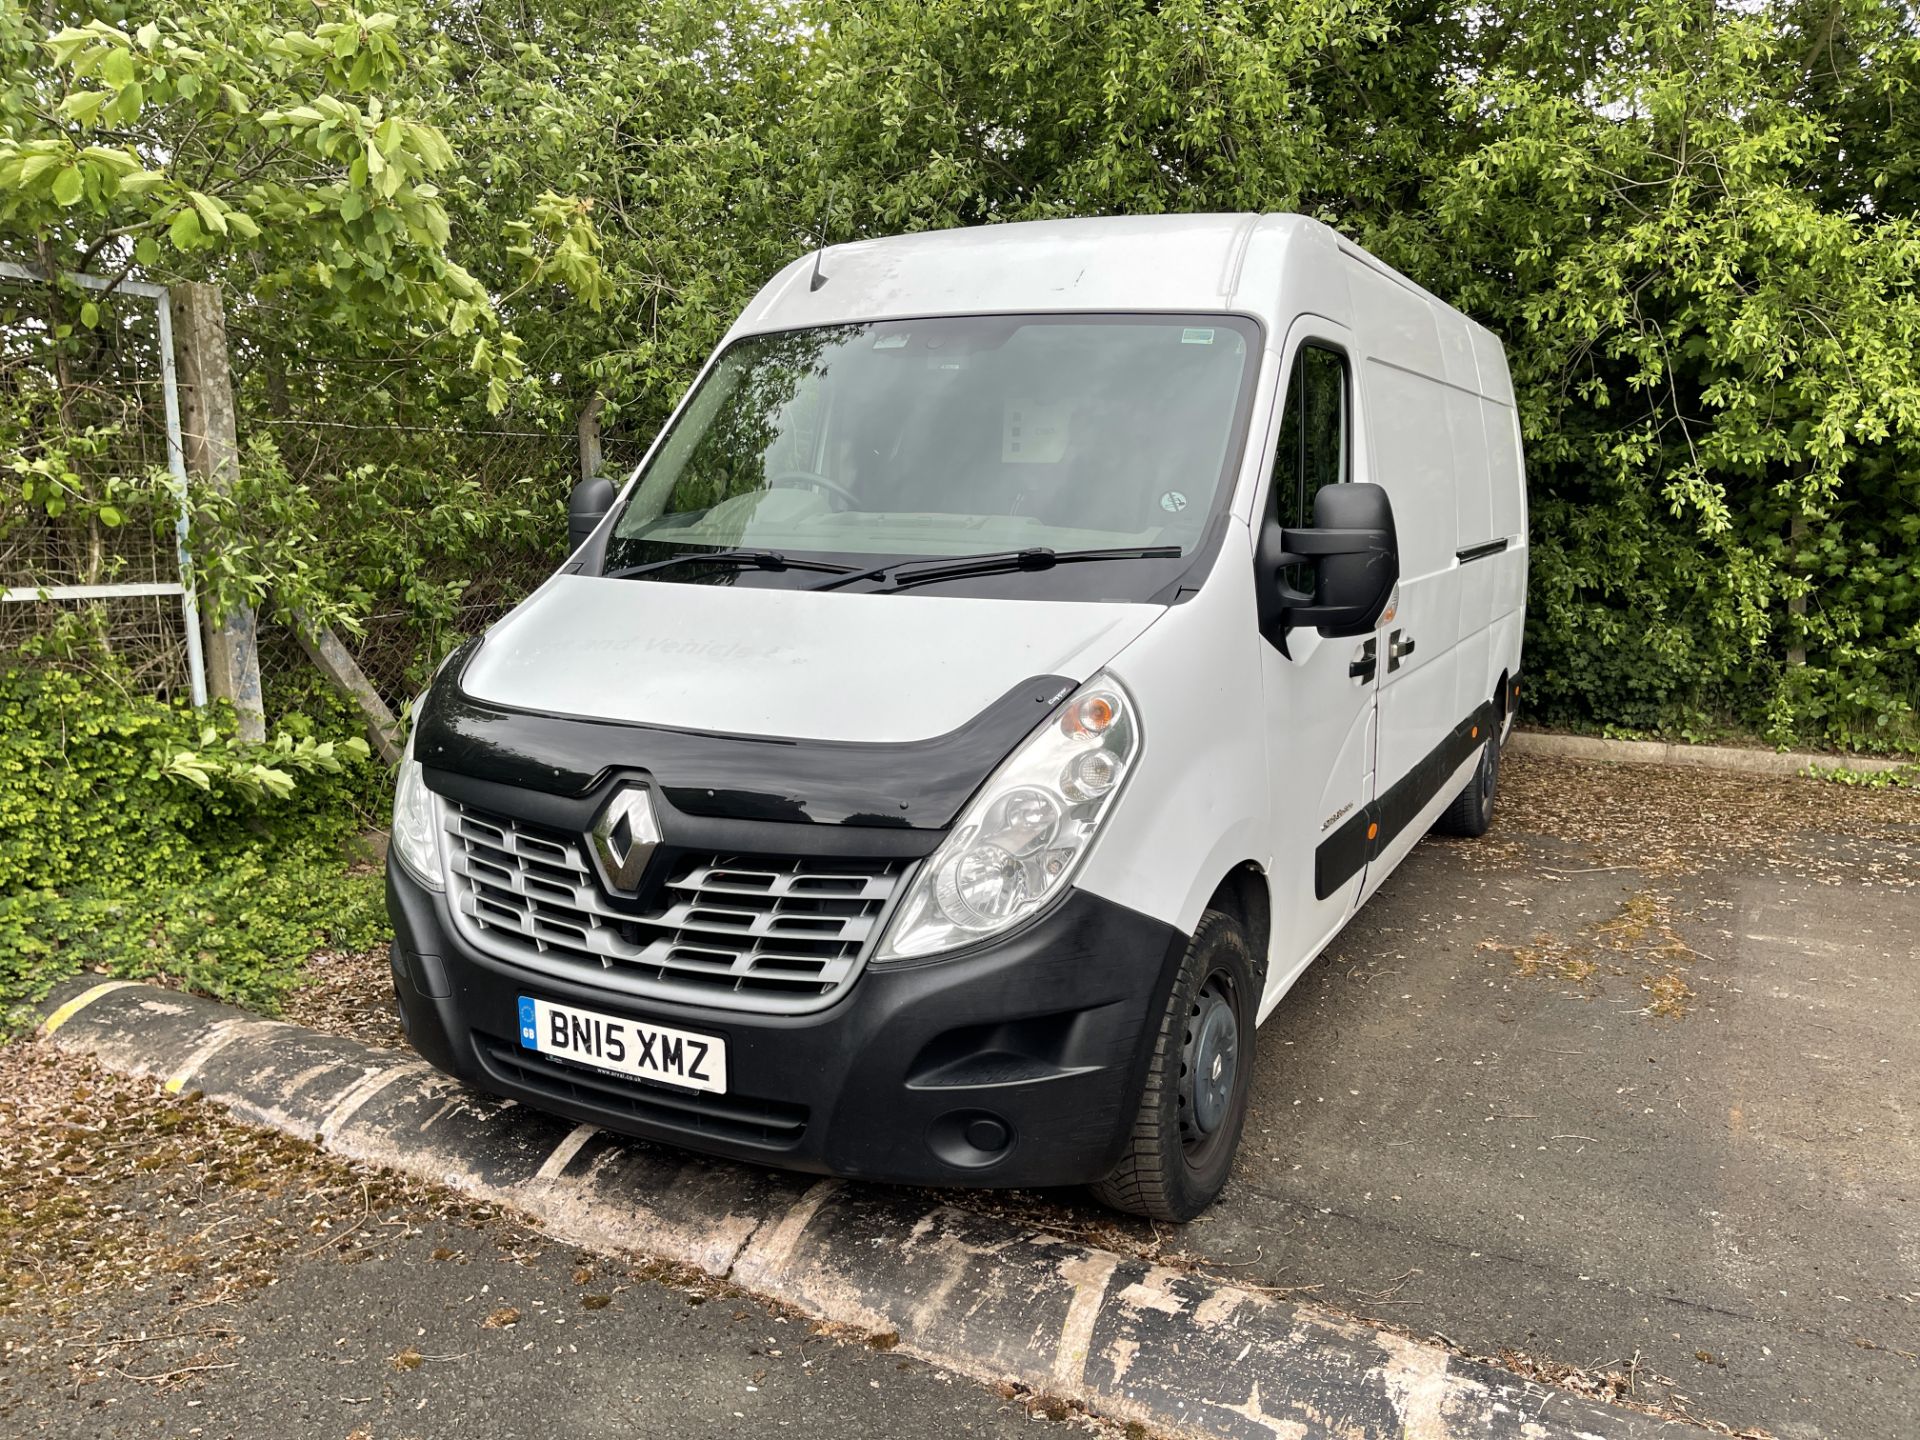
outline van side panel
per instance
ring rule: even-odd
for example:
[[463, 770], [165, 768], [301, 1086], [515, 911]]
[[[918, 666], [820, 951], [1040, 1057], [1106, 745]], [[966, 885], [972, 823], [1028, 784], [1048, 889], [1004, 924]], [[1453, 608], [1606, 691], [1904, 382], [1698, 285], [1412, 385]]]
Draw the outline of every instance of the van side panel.
[[1456, 312], [1430, 301], [1428, 306], [1434, 314], [1443, 363], [1436, 376], [1447, 384], [1469, 395], [1479, 395], [1482, 389], [1479, 376], [1480, 364], [1472, 325]]
[[1506, 359], [1501, 343], [1484, 327], [1470, 321], [1465, 321], [1475, 353], [1480, 380], [1478, 390], [1484, 397], [1509, 408], [1513, 407], [1515, 400]]
[[[1391, 495], [1400, 547], [1401, 576], [1395, 613], [1380, 626], [1379, 718], [1376, 757], [1376, 796], [1384, 800], [1398, 783], [1416, 784], [1427, 758], [1442, 746], [1462, 716], [1457, 697], [1463, 590], [1455, 555], [1459, 542], [1454, 453], [1449, 436], [1447, 386], [1370, 356], [1365, 367], [1365, 400], [1369, 408], [1373, 479]], [[1365, 885], [1370, 894], [1424, 830], [1424, 823], [1384, 832]], [[1395, 639], [1414, 646], [1394, 663]]]
[[1482, 380], [1482, 411], [1491, 489], [1492, 535], [1510, 540], [1508, 548], [1492, 561], [1492, 623], [1494, 646], [1493, 681], [1502, 673], [1521, 673], [1524, 617], [1530, 555], [1521, 430], [1506, 357], [1498, 339], [1476, 324], [1471, 329]]
[[[1448, 390], [1440, 383], [1370, 356], [1363, 365], [1361, 382], [1368, 413], [1372, 473], [1365, 477], [1384, 487], [1391, 497], [1400, 551], [1401, 607], [1397, 621], [1406, 621], [1409, 604], [1427, 593], [1453, 592], [1451, 583], [1441, 583], [1455, 567], [1455, 552], [1462, 543], [1455, 480], [1455, 453], [1451, 438]], [[1423, 616], [1417, 630], [1423, 651], [1430, 635], [1434, 641], [1429, 657], [1449, 647], [1458, 637], [1458, 605]], [[1417, 665], [1420, 651], [1403, 663]]]
[[[1482, 400], [1473, 393], [1450, 389], [1446, 393], [1450, 437], [1453, 450], [1456, 482], [1454, 496], [1457, 525], [1457, 550], [1468, 550], [1498, 537], [1492, 514], [1492, 485]], [[1497, 579], [1492, 565], [1485, 559], [1460, 561], [1458, 579], [1461, 589], [1461, 634], [1468, 637], [1484, 630], [1492, 620]]]
[[1444, 377], [1446, 367], [1432, 302], [1420, 291], [1364, 253], [1344, 245], [1353, 328], [1367, 354], [1388, 359], [1401, 368], [1430, 377]]
[[[1511, 387], [1503, 353], [1491, 335], [1432, 297], [1357, 260], [1348, 277], [1365, 358], [1363, 393], [1371, 463], [1366, 478], [1382, 485], [1392, 497], [1402, 557], [1397, 607], [1381, 624], [1376, 793], [1384, 826], [1365, 883], [1369, 894], [1417, 842], [1471, 774], [1475, 756], [1461, 753], [1457, 729], [1493, 696], [1499, 674], [1517, 663], [1518, 626], [1496, 623], [1501, 615], [1517, 616], [1523, 599], [1525, 556], [1520, 548], [1518, 462], [1510, 417]], [[1510, 544], [1495, 554], [1477, 548], [1503, 538]]]
[[[1384, 653], [1377, 779], [1383, 789], [1405, 774], [1445, 736], [1455, 720], [1452, 651], [1461, 637], [1461, 594], [1453, 574], [1459, 531], [1448, 388], [1435, 377], [1440, 349], [1431, 309], [1422, 298], [1364, 270], [1354, 276], [1357, 321], [1368, 356], [1362, 372], [1371, 454], [1370, 479], [1384, 487], [1392, 499], [1400, 548], [1399, 604], [1380, 646], [1386, 652], [1393, 632], [1415, 638], [1415, 648], [1395, 665]], [[1424, 320], [1425, 343], [1407, 343], [1417, 334], [1410, 318], [1416, 313]]]
[[[1483, 415], [1487, 436], [1491, 486], [1493, 534], [1511, 539], [1511, 544], [1492, 569], [1496, 584], [1492, 613], [1495, 618], [1519, 613], [1525, 604], [1528, 558], [1527, 515], [1518, 416], [1511, 407], [1483, 400]], [[1517, 646], [1509, 661], [1517, 668]]]

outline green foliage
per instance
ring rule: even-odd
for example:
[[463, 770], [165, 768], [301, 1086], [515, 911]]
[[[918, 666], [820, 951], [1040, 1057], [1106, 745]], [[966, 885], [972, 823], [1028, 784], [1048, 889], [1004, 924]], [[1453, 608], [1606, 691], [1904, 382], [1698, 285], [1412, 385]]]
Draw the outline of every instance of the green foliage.
[[1920, 765], [1905, 765], [1889, 770], [1863, 770], [1840, 765], [1830, 767], [1816, 765], [1809, 768], [1810, 777], [1853, 788], [1878, 789], [1920, 789]]
[[210, 726], [194, 712], [127, 695], [117, 687], [112, 663], [97, 656], [84, 672], [75, 662], [87, 652], [77, 644], [58, 666], [40, 652], [31, 666], [0, 671], [0, 1009], [37, 998], [59, 979], [88, 967], [128, 976], [171, 979], [226, 998], [270, 1006], [296, 981], [299, 964], [318, 943], [362, 946], [380, 934], [377, 876], [347, 873], [342, 849], [358, 831], [357, 813], [380, 802], [385, 785], [361, 738], [322, 739], [296, 716], [265, 746], [242, 746], [224, 720]]
[[[40, 35], [15, 0], [0, 0], [0, 49], [26, 71], [0, 94], [0, 232], [27, 239], [32, 259], [67, 269], [167, 267], [178, 273], [244, 272], [249, 293], [299, 308], [341, 336], [400, 333], [435, 346], [443, 364], [461, 352], [493, 411], [503, 408], [522, 369], [520, 338], [502, 325], [495, 295], [450, 253], [451, 223], [441, 193], [459, 178], [454, 150], [417, 100], [439, 62], [440, 44], [421, 16], [330, 6], [291, 24], [275, 4], [240, 0], [195, 7], [83, 6], [75, 23]], [[606, 293], [584, 207], [545, 190], [518, 216], [492, 218], [506, 235], [519, 285], [570, 284], [592, 305]]]
[[358, 735], [330, 743], [284, 729], [266, 746], [248, 747], [235, 740], [227, 723], [208, 726], [190, 710], [130, 696], [117, 688], [110, 664], [87, 674], [43, 665], [0, 672], [0, 895], [31, 888], [67, 889], [109, 878], [135, 886], [191, 879], [268, 843], [313, 854], [335, 853], [354, 832], [355, 805], [372, 805], [382, 783]]
[[[1878, 137], [1888, 120], [1910, 129], [1920, 42], [1900, 10], [1872, 3], [1718, 9], [1663, 1], [1599, 11], [1541, 9], [1477, 37], [1474, 86], [1455, 95], [1454, 143], [1430, 165], [1423, 212], [1385, 216], [1371, 239], [1388, 256], [1506, 335], [1528, 443], [1536, 564], [1529, 639], [1532, 702], [1554, 720], [1649, 725], [1703, 712], [1735, 716], [1780, 743], [1804, 736], [1869, 749], [1920, 745], [1920, 589], [1910, 557], [1920, 534], [1919, 238], [1910, 165], [1893, 169]], [[1857, 145], [1870, 144], [1890, 169], [1861, 173]], [[1565, 65], [1569, 37], [1591, 64]]]
[[[1527, 704], [1547, 721], [1896, 750], [1920, 745], [1920, 28], [1906, 9], [1877, 0], [1719, 5], [1677, 0], [1453, 10], [1365, 0], [626, 0], [488, 7], [423, 0], [380, 13], [223, 0], [211, 8], [79, 4], [44, 25], [15, 0], [0, 0], [0, 247], [21, 258], [154, 278], [216, 278], [226, 291], [246, 455], [233, 496], [195, 495], [200, 575], [213, 602], [303, 614], [393, 652], [380, 685], [400, 700], [452, 643], [520, 594], [558, 556], [575, 418], [599, 394], [610, 457], [636, 458], [742, 302], [812, 239], [1113, 211], [1296, 209], [1328, 220], [1495, 329], [1508, 346], [1528, 442], [1533, 542]], [[0, 404], [1, 484], [93, 524], [168, 523], [163, 491], [108, 464], [110, 429], [51, 392]], [[78, 346], [110, 306], [63, 294], [46, 322]]]
[[340, 863], [249, 854], [230, 860], [219, 872], [195, 881], [146, 889], [96, 886], [70, 894], [34, 889], [0, 900], [0, 1036], [21, 1019], [21, 1008], [41, 1000], [57, 982], [81, 971], [169, 983], [270, 1013], [300, 984], [304, 960], [321, 945], [347, 950], [366, 949], [388, 935], [379, 874], [369, 869], [345, 871]]

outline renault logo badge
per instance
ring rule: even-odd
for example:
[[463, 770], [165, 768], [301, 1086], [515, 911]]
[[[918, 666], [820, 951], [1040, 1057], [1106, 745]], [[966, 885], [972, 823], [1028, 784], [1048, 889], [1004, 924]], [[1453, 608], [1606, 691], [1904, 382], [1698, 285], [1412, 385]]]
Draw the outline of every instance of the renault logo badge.
[[603, 882], [613, 891], [632, 894], [636, 890], [661, 836], [648, 788], [634, 786], [618, 790], [598, 817], [587, 837]]

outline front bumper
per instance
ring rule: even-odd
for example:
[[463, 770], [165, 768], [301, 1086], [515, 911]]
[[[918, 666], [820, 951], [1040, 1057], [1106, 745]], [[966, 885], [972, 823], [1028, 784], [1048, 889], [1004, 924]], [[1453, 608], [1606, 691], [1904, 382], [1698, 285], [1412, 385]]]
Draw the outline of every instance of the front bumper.
[[[390, 862], [386, 894], [397, 937], [391, 955], [402, 1021], [411, 1042], [432, 1064], [482, 1089], [606, 1129], [731, 1158], [844, 1177], [936, 1185], [1041, 1186], [1084, 1183], [1104, 1176], [1117, 1161], [1140, 1098], [1150, 1047], [1187, 937], [1162, 922], [1077, 889], [1022, 930], [973, 950], [913, 964], [870, 965], [830, 1009], [798, 1016], [765, 1015], [633, 999], [496, 958], [471, 947], [452, 926], [446, 902]], [[518, 1047], [518, 1000], [522, 994], [721, 1037], [728, 1046], [729, 1092], [718, 1097], [625, 1079], [550, 1059]]]

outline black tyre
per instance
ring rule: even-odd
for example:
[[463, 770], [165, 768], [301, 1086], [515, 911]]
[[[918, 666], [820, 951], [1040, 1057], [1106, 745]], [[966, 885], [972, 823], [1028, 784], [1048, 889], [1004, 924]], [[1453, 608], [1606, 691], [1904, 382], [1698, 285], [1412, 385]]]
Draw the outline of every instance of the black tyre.
[[1479, 761], [1467, 785], [1442, 814], [1433, 827], [1437, 833], [1472, 838], [1484, 835], [1489, 828], [1496, 798], [1501, 748], [1500, 728], [1497, 724], [1488, 735], [1480, 753]]
[[1242, 922], [1227, 912], [1208, 910], [1188, 947], [1161, 1019], [1142, 1098], [1124, 1154], [1111, 1173], [1093, 1187], [1096, 1197], [1115, 1209], [1160, 1220], [1185, 1223], [1206, 1209], [1218, 1195], [1229, 1176], [1245, 1122], [1255, 1049], [1255, 1018], [1265, 971], [1264, 957], [1257, 957]]

